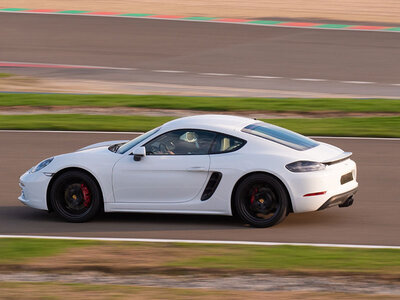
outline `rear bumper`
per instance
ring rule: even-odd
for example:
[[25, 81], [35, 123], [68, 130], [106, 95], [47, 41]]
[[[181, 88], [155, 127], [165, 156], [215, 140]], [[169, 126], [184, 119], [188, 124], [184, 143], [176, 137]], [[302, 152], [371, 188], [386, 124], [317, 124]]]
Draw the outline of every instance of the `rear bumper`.
[[326, 201], [318, 210], [322, 210], [327, 208], [335, 206], [339, 206], [343, 205], [343, 207], [345, 206], [349, 206], [353, 203], [352, 202], [348, 205], [346, 204], [347, 200], [353, 197], [356, 193], [358, 189], [358, 187], [347, 192], [333, 196]]
[[[289, 178], [290, 186], [289, 193], [291, 197], [294, 212], [297, 213], [315, 211], [332, 206], [339, 205], [340, 199], [340, 195], [352, 194], [358, 188], [358, 184], [356, 180], [357, 175], [356, 170], [356, 163], [348, 158], [347, 160], [336, 164], [326, 166], [326, 169], [318, 172], [292, 173], [288, 172], [287, 177]], [[351, 173], [352, 175], [352, 180], [342, 181], [343, 177]], [[308, 196], [314, 193], [318, 194], [317, 195]], [[338, 196], [339, 200], [336, 199]]]

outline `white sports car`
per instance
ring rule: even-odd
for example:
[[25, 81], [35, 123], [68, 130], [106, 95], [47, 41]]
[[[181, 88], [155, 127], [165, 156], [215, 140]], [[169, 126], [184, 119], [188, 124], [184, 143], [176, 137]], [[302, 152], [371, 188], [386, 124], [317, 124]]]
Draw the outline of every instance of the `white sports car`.
[[257, 227], [267, 227], [279, 223], [290, 213], [314, 211], [334, 206], [346, 207], [351, 205], [358, 186], [356, 179], [356, 163], [349, 158], [351, 154], [331, 145], [316, 141], [280, 127], [248, 118], [217, 115], [204, 115], [181, 118], [169, 122], [130, 141], [109, 141], [88, 146], [77, 151], [45, 159], [20, 177], [21, 195], [18, 199], [25, 204], [38, 209], [54, 211], [66, 220], [72, 222], [83, 222], [93, 218], [98, 212], [138, 212], [236, 215], [245, 222]]

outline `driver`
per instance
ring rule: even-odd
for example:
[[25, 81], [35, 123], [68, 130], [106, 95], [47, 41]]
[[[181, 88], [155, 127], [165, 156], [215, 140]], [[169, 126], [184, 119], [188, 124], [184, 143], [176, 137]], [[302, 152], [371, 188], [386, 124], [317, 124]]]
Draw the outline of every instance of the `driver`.
[[191, 131], [188, 131], [181, 135], [175, 144], [175, 151], [174, 149], [175, 154], [179, 154], [183, 155], [196, 153], [199, 149], [198, 138], [196, 133]]
[[198, 150], [199, 147], [197, 139], [197, 134], [194, 132], [188, 131], [180, 137], [180, 140], [182, 140], [189, 143], [194, 143], [194, 144]]
[[159, 141], [154, 142], [151, 146], [151, 152], [154, 154], [160, 154], [181, 155], [192, 154], [197, 153], [200, 147], [198, 141], [198, 137], [196, 133], [192, 131], [188, 131], [182, 134], [173, 134]]

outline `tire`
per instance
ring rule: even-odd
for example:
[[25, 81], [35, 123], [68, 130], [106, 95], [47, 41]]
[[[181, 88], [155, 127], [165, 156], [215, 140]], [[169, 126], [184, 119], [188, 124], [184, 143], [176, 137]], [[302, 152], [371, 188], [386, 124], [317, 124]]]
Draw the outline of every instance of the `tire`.
[[101, 192], [96, 181], [92, 177], [85, 173], [80, 171], [69, 171], [62, 174], [57, 178], [56, 178], [51, 187], [50, 194], [50, 202], [55, 212], [64, 219], [69, 222], [75, 222], [75, 223], [88, 221], [95, 217], [100, 210], [102, 205], [102, 199]]
[[234, 196], [234, 203], [237, 216], [244, 222], [255, 227], [263, 228], [275, 225], [284, 220], [287, 215], [289, 207], [289, 198], [285, 188], [279, 180], [272, 176], [267, 174], [254, 174], [244, 179], [239, 185]]

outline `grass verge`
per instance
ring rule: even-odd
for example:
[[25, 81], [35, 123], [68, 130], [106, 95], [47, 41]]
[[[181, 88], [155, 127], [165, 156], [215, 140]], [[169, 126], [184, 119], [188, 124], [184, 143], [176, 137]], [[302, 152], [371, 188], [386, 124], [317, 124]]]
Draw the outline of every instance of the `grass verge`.
[[309, 112], [324, 111], [378, 113], [379, 112], [385, 112], [396, 113], [400, 112], [400, 100], [392, 99], [340, 99], [342, 98], [316, 99], [280, 98], [245, 98], [223, 97], [191, 97], [175, 96], [137, 95], [82, 95], [60, 94], [0, 94], [0, 106], [72, 106], [115, 107], [134, 107], [168, 109], [199, 110], [206, 111], [260, 111], [283, 112]]
[[105, 131], [146, 131], [152, 128], [159, 126], [164, 123], [173, 119], [172, 117], [158, 117], [136, 116], [122, 116], [100, 115], [68, 114], [45, 114], [43, 115], [6, 115], [0, 116], [0, 129], [12, 129], [35, 130], [82, 130]]
[[40, 240], [16, 239], [0, 239], [0, 264], [8, 262], [13, 262], [29, 260], [30, 258], [52, 256], [60, 253], [68, 249], [78, 247], [82, 247], [96, 244], [96, 241], [69, 241], [67, 242], [63, 240], [52, 240], [48, 242], [44, 240]]
[[3, 78], [7, 78], [13, 76], [13, 74], [5, 73], [0, 73], [0, 79]]
[[[162, 243], [100, 242], [60, 240], [30, 239], [17, 238], [19, 239], [0, 239], [0, 263], [1, 269], [6, 270], [9, 265], [13, 270], [32, 271], [36, 269], [50, 271], [87, 271], [100, 269], [107, 272], [127, 274], [154, 273], [160, 272], [170, 274], [193, 272], [211, 274], [242, 274], [284, 271], [288, 273], [297, 272], [313, 274], [317, 273], [366, 274], [385, 275], [398, 277], [400, 273], [400, 250], [386, 249], [362, 249], [298, 246], [263, 246], [217, 245], [173, 243]], [[83, 250], [77, 251], [70, 248], [86, 246]]]
[[[44, 114], [42, 115], [4, 115], [0, 116], [0, 129], [42, 130], [82, 130], [105, 131], [146, 131], [173, 119], [172, 117], [125, 116], [99, 115], [63, 114]], [[287, 128], [306, 135], [347, 136], [374, 137], [400, 137], [400, 117], [370, 117], [366, 118], [335, 118], [313, 119], [276, 119], [264, 120], [273, 124]]]

